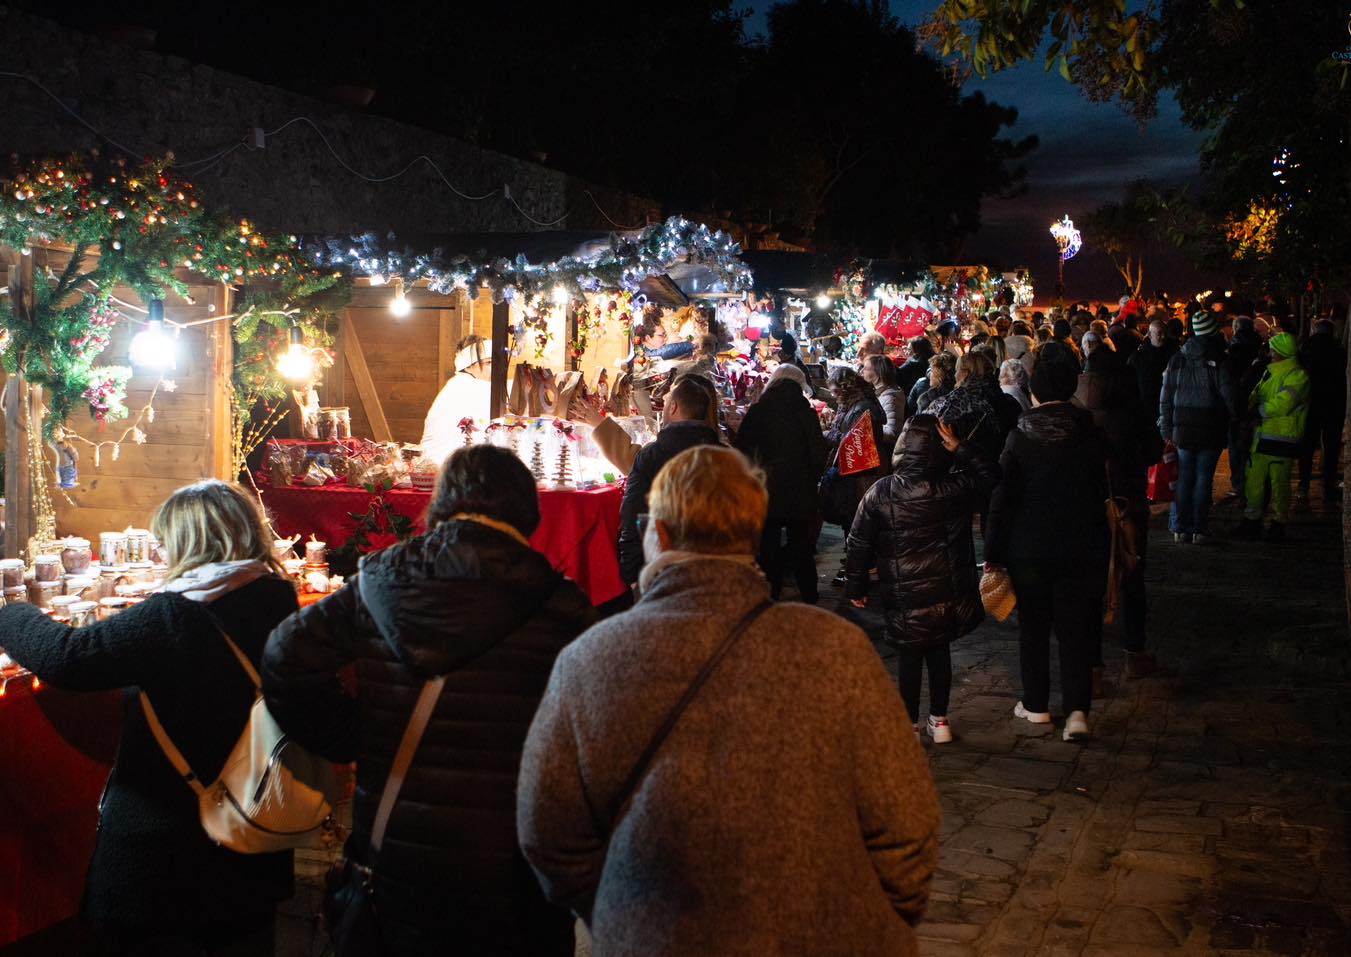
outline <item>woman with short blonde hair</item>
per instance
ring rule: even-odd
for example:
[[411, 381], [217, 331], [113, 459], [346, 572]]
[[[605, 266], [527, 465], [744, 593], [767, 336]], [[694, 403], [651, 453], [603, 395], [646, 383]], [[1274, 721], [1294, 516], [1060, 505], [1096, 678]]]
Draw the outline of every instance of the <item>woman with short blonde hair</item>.
[[95, 852], [87, 874], [82, 915], [103, 952], [115, 955], [164, 951], [272, 955], [275, 904], [292, 895], [292, 853], [237, 854], [211, 842], [200, 825], [197, 794], [176, 772], [151, 733], [141, 702], [142, 694], [200, 781], [214, 781], [243, 729], [255, 697], [255, 685], [230, 648], [225, 636], [257, 667], [270, 630], [298, 608], [295, 590], [280, 574], [261, 515], [251, 499], [235, 485], [209, 480], [177, 490], [157, 511], [151, 526], [167, 550], [170, 577], [163, 591], [107, 620], [77, 629], [45, 616], [35, 605], [17, 604], [0, 609], [0, 646], [45, 681], [71, 691], [139, 690], [127, 696], [119, 751], [103, 796]]
[[753, 554], [757, 547], [767, 508], [768, 499], [762, 473], [751, 466], [742, 454], [731, 449], [715, 446], [699, 446], [681, 453], [664, 466], [655, 479], [648, 497], [649, 520], [659, 534], [667, 536], [666, 548], [680, 551], [713, 554]]

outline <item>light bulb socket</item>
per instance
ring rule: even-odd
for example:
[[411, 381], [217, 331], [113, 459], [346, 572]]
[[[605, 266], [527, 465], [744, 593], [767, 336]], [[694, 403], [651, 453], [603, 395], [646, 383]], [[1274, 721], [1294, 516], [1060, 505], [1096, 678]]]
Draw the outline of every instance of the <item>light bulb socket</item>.
[[304, 347], [303, 330], [298, 326], [294, 325], [288, 329], [288, 342], [290, 347]]
[[148, 320], [152, 323], [157, 323], [161, 324], [161, 329], [164, 321], [164, 299], [151, 299], [148, 303]]

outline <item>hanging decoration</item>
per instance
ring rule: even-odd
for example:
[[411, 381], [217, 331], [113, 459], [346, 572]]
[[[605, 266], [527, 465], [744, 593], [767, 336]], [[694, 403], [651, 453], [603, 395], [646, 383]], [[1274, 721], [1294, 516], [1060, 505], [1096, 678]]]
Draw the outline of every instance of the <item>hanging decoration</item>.
[[171, 293], [192, 305], [182, 270], [241, 289], [238, 313], [234, 317], [242, 362], [236, 370], [236, 386], [247, 396], [283, 394], [279, 377], [267, 362], [268, 374], [252, 369], [254, 339], [264, 319], [313, 321], [317, 293], [342, 290], [342, 276], [321, 271], [299, 253], [295, 238], [264, 234], [248, 221], [236, 221], [205, 209], [190, 184], [171, 173], [172, 155], [134, 164], [94, 154], [18, 164], [0, 179], [0, 242], [31, 256], [39, 245], [68, 248], [70, 257], [56, 266], [34, 269], [33, 307], [17, 313], [11, 300], [0, 301], [0, 325], [9, 338], [3, 361], [8, 372], [22, 372], [30, 383], [44, 387], [49, 413], [42, 428], [49, 439], [81, 403], [102, 423], [128, 415], [124, 401], [129, 369], [94, 365], [110, 341], [111, 327], [137, 310], [113, 296], [114, 287], [131, 287], [144, 301], [162, 300]]
[[1082, 235], [1067, 214], [1061, 220], [1052, 224], [1050, 228], [1050, 232], [1058, 247], [1060, 259], [1063, 263], [1077, 255], [1082, 246]]
[[349, 269], [352, 273], [386, 280], [395, 276], [410, 284], [423, 279], [431, 291], [444, 294], [463, 288], [474, 299], [482, 287], [489, 290], [494, 302], [550, 298], [560, 290], [570, 298], [581, 298], [587, 293], [620, 290], [635, 293], [644, 279], [667, 272], [680, 263], [707, 267], [715, 276], [710, 292], [739, 292], [751, 289], [751, 272], [740, 259], [740, 246], [727, 234], [676, 216], [661, 224], [649, 226], [635, 234], [611, 234], [609, 245], [599, 254], [588, 257], [566, 256], [552, 263], [530, 263], [525, 256], [480, 261], [464, 255], [450, 255], [439, 247], [423, 253], [398, 244], [393, 233], [382, 238], [369, 233], [346, 240], [328, 239], [306, 243], [306, 250], [321, 269]]

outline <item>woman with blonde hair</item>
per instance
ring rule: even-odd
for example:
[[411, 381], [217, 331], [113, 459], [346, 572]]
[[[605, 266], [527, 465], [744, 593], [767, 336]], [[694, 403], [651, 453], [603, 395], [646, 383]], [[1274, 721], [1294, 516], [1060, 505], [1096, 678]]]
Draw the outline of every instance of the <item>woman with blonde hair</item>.
[[271, 955], [275, 905], [292, 894], [292, 853], [243, 855], [225, 849], [208, 839], [199, 821], [198, 796], [174, 769], [153, 737], [140, 699], [143, 695], [199, 780], [214, 781], [245, 725], [256, 688], [229, 645], [231, 641], [257, 668], [269, 631], [298, 608], [294, 588], [281, 576], [261, 516], [252, 501], [234, 485], [212, 480], [180, 488], [159, 507], [151, 527], [166, 549], [170, 569], [165, 589], [116, 616], [78, 630], [47, 617], [32, 604], [17, 604], [0, 608], [0, 647], [43, 680], [70, 691], [139, 690], [127, 696], [120, 746], [102, 801], [96, 847], [86, 880], [82, 915], [103, 954], [169, 953]]

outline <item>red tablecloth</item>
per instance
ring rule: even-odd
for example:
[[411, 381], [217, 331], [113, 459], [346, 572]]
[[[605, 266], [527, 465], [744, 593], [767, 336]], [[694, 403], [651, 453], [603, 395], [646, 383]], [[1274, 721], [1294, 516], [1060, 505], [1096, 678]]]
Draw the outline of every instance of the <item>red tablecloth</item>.
[[0, 947], [77, 915], [96, 833], [97, 807], [120, 731], [120, 696], [68, 693], [49, 688], [34, 693], [29, 675], [8, 681], [0, 698]]
[[[620, 596], [626, 588], [620, 576], [617, 553], [621, 488], [609, 486], [587, 491], [540, 490], [541, 526], [531, 538], [531, 545], [545, 555], [557, 569], [575, 581], [597, 606]], [[366, 513], [373, 496], [362, 489], [334, 485], [314, 488], [308, 487], [262, 488], [262, 497], [274, 527], [280, 535], [316, 536], [334, 549], [349, 539], [356, 524], [350, 515]], [[395, 511], [414, 520], [420, 531], [422, 518], [430, 499], [430, 493], [401, 489], [380, 493]]]

